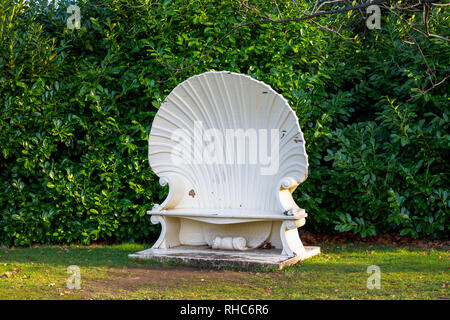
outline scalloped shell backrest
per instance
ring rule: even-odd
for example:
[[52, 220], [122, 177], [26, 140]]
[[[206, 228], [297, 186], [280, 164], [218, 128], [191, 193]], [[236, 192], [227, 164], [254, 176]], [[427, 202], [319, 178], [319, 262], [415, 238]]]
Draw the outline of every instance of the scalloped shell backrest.
[[[285, 99], [269, 86], [246, 75], [223, 71], [218, 73], [212, 71], [191, 77], [177, 86], [168, 96], [162, 104], [154, 118], [149, 139], [149, 162], [154, 172], [160, 177], [174, 177], [183, 183], [183, 196], [176, 208], [228, 209], [233, 208], [256, 210], [280, 210], [278, 195], [283, 178], [292, 177], [299, 183], [303, 182], [307, 176], [308, 163], [303, 136], [298, 123], [298, 118]], [[261, 175], [261, 168], [267, 168], [269, 164], [255, 164], [223, 163], [219, 164], [189, 163], [177, 164], [172, 161], [172, 152], [176, 143], [172, 138], [172, 133], [179, 129], [183, 129], [187, 139], [194, 139], [194, 125], [200, 121], [204, 129], [217, 129], [223, 133], [227, 129], [268, 129], [267, 137], [271, 137], [271, 129], [279, 129], [279, 149], [278, 170], [273, 175]], [[186, 143], [187, 153], [194, 154], [199, 152]], [[266, 153], [270, 157], [270, 145]]]

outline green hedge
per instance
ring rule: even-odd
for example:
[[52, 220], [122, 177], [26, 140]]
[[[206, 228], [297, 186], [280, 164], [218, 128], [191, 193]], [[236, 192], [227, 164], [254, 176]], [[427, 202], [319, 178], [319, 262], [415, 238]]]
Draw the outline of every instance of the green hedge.
[[[190, 76], [213, 69], [246, 73], [269, 84], [287, 98], [297, 113], [306, 139], [310, 165], [309, 179], [295, 191], [296, 202], [310, 213], [306, 229], [317, 232], [349, 231], [366, 236], [386, 232], [396, 232], [415, 237], [446, 237], [448, 231], [449, 139], [448, 85], [444, 84], [422, 94], [430, 85], [424, 62], [416, 47], [402, 41], [410, 30], [401, 26], [399, 19], [386, 13], [383, 17], [382, 30], [366, 31], [355, 14], [343, 14], [341, 18], [350, 20], [344, 32], [358, 34], [357, 40], [346, 40], [309, 22], [272, 25], [264, 24], [241, 28], [216, 46], [208, 57], [185, 71], [175, 73], [164, 65], [185, 66], [194, 62], [219, 38], [238, 23], [259, 17], [236, 1], [170, 1], [116, 0], [78, 1], [81, 8], [81, 30], [69, 30], [66, 26], [68, 1], [44, 5], [48, 2], [0, 0], [0, 143], [2, 151], [0, 157], [0, 243], [22, 245], [33, 243], [61, 243], [103, 241], [143, 241], [155, 236], [159, 227], [151, 224], [145, 211], [165, 198], [167, 190], [160, 187], [147, 162], [147, 140], [153, 118], [162, 100], [177, 84]], [[441, 78], [449, 68], [448, 42], [419, 35], [417, 39], [430, 65]], [[441, 12], [429, 24], [448, 38], [448, 17]], [[293, 6], [285, 4], [284, 15], [295, 14]], [[262, 6], [273, 8], [272, 1], [263, 1]], [[410, 17], [420, 21], [420, 15]]]

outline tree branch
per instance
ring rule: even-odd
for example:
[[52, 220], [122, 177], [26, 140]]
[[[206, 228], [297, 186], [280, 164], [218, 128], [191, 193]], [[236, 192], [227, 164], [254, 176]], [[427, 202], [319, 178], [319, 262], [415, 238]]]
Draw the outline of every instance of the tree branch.
[[[267, 23], [272, 24], [278, 24], [303, 21], [320, 17], [362, 9], [372, 5], [381, 5], [390, 0], [369, 0], [364, 3], [348, 7], [318, 12], [320, 8], [327, 4], [333, 4], [338, 2], [342, 2], [345, 0], [330, 0], [322, 2], [317, 8], [318, 1], [316, 2], [311, 14], [299, 16], [298, 17], [275, 20], [269, 17], [253, 21], [241, 23], [235, 26], [212, 44], [206, 52], [199, 58], [190, 64], [184, 67], [174, 67], [169, 64], [165, 58], [166, 64], [161, 64], [166, 68], [177, 73], [191, 68], [199, 63], [209, 56], [213, 49], [226, 38], [240, 28], [254, 25]], [[313, 22], [318, 26], [328, 31], [334, 32], [343, 37], [340, 33], [335, 30], [325, 27], [314, 21]], [[429, 37], [435, 37], [449, 41], [448, 39], [426, 32]], [[423, 4], [430, 3], [434, 4], [435, 0], [420, 0]], [[240, 3], [246, 7], [253, 10], [258, 11], [256, 8]], [[281, 18], [282, 16], [277, 4], [276, 0], [274, 1]], [[302, 12], [294, 1], [294, 3], [301, 13]], [[349, 40], [353, 38], [345, 38]], [[389, 7], [385, 6], [386, 7], [392, 11]]]
[[[168, 64], [164, 66], [171, 71], [175, 71], [177, 72], [186, 70], [191, 68], [206, 58], [216, 46], [231, 34], [237, 30], [243, 27], [266, 23], [277, 24], [301, 21], [329, 15], [351, 11], [362, 8], [365, 8], [371, 5], [377, 4], [381, 4], [389, 0], [369, 0], [362, 4], [357, 5], [350, 7], [319, 12], [315, 12], [306, 16], [302, 16], [291, 18], [282, 19], [276, 20], [270, 18], [246, 22], [237, 25], [230, 30], [220, 38], [209, 48], [207, 52], [203, 54], [200, 58], [195, 61], [187, 66], [179, 68], [175, 68]], [[336, 2], [338, 1], [326, 1], [327, 3]], [[323, 5], [321, 5], [316, 11]]]

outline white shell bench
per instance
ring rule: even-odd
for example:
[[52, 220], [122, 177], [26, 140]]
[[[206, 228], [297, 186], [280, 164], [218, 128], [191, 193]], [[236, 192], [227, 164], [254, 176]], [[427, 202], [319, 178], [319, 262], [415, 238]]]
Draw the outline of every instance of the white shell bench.
[[188, 79], [177, 86], [163, 102], [154, 119], [149, 139], [149, 162], [153, 170], [160, 178], [160, 185], [169, 187], [169, 193], [165, 201], [148, 212], [153, 224], [162, 223], [161, 235], [147, 255], [163, 249], [169, 252], [171, 248], [196, 247], [210, 248], [212, 254], [216, 249], [235, 254], [240, 251], [253, 252], [264, 246], [279, 249], [279, 255], [286, 258], [296, 257], [298, 261], [319, 253], [319, 247], [305, 248], [300, 240], [297, 228], [305, 224], [306, 212], [297, 206], [292, 197], [292, 193], [307, 177], [308, 163], [303, 136], [298, 123], [298, 119], [286, 100], [269, 86], [248, 76], [230, 72], [207, 72]]

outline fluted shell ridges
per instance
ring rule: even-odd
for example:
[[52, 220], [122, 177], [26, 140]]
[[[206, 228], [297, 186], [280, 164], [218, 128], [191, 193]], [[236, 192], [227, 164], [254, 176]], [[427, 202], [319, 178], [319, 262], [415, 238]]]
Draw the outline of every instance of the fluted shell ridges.
[[[149, 162], [153, 170], [162, 180], [169, 179], [180, 183], [183, 193], [175, 208], [186, 208], [241, 209], [275, 211], [280, 211], [278, 195], [280, 188], [289, 188], [292, 179], [294, 187], [307, 178], [308, 162], [303, 135], [298, 124], [298, 118], [285, 99], [268, 85], [249, 76], [226, 71], [218, 72], [210, 71], [190, 78], [178, 85], [167, 97], [159, 109], [154, 119], [149, 139]], [[251, 151], [246, 151], [244, 165], [235, 159], [238, 155], [229, 161], [208, 163], [194, 160], [203, 154], [206, 142], [198, 138], [199, 123], [203, 132], [213, 129], [223, 133], [232, 128], [231, 132], [252, 130], [258, 133], [267, 130], [266, 156], [272, 156], [272, 163], [262, 163], [260, 154], [257, 163], [250, 163]], [[263, 175], [264, 167], [268, 172], [270, 165], [275, 166], [275, 157], [270, 153], [276, 144], [272, 140], [271, 129], [278, 130], [278, 169]], [[176, 143], [173, 139], [174, 132], [182, 132], [183, 142], [190, 141], [191, 143]], [[188, 161], [174, 163], [174, 144], [177, 144], [179, 159]]]

